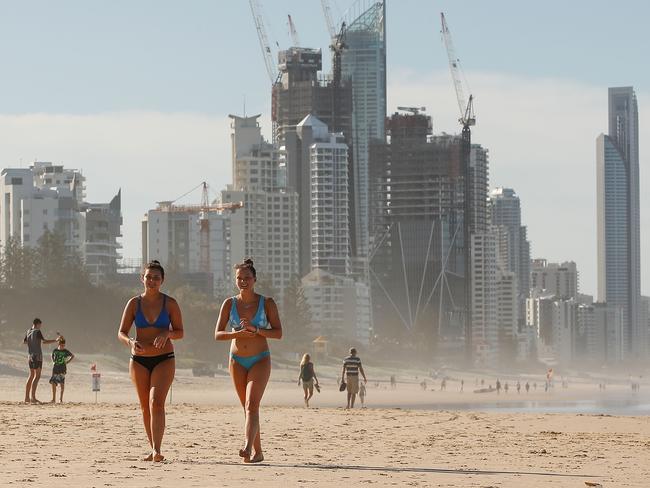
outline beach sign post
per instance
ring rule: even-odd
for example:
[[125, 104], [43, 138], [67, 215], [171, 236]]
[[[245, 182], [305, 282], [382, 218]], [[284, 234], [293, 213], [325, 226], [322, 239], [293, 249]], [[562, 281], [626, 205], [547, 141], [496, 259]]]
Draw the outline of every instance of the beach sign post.
[[90, 368], [92, 373], [92, 391], [95, 392], [95, 402], [97, 405], [98, 399], [98, 393], [100, 390], [100, 386], [101, 374], [97, 372], [96, 364], [94, 363], [93, 363]]

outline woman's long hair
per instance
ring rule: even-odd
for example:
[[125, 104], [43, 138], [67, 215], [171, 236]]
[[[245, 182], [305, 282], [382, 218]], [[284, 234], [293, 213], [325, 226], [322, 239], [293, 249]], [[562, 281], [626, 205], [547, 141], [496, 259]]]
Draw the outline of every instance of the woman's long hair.
[[306, 364], [310, 362], [310, 355], [307, 353], [306, 352], [303, 356], [301, 361], [300, 366], [304, 366]]

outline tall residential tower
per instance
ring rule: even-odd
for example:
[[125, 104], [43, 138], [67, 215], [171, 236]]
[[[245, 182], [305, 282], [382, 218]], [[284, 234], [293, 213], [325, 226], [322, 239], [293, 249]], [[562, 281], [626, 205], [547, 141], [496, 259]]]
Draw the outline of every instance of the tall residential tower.
[[627, 359], [640, 359], [646, 356], [646, 329], [639, 319], [640, 285], [640, 230], [638, 110], [636, 96], [632, 87], [615, 87], [608, 90], [608, 135], [601, 134], [597, 139], [597, 200], [598, 300], [623, 311], [623, 341], [622, 348]]

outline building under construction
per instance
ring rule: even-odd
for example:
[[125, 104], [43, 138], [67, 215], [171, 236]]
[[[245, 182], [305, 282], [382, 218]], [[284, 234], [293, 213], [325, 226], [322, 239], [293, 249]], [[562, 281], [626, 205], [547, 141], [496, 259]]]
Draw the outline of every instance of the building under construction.
[[[465, 184], [461, 136], [448, 135], [432, 136], [431, 118], [413, 109], [412, 115], [394, 114], [385, 122], [389, 143], [376, 142], [370, 146], [370, 230], [374, 240], [370, 264], [375, 331], [383, 336], [408, 337], [430, 350], [433, 345], [462, 349], [466, 332], [467, 308], [465, 231]], [[487, 194], [487, 160], [485, 152], [479, 147], [472, 147], [471, 191], [475, 205], [473, 222], [485, 225], [485, 198]]]

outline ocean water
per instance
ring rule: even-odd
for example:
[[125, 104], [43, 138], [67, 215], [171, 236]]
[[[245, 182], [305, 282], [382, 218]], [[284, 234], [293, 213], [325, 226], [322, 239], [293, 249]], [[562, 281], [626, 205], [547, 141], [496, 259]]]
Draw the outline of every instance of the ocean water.
[[617, 415], [640, 416], [650, 415], [650, 395], [628, 394], [620, 394], [614, 395], [609, 395], [591, 399], [571, 400], [564, 401], [559, 399], [539, 400], [507, 400], [490, 403], [469, 402], [461, 403], [435, 403], [423, 405], [422, 408], [430, 410], [452, 410], [509, 413], [561, 413], [595, 415]]

